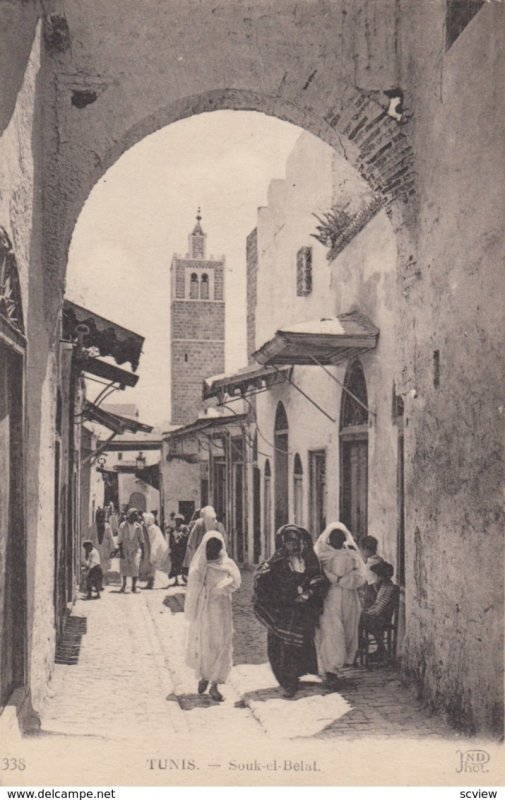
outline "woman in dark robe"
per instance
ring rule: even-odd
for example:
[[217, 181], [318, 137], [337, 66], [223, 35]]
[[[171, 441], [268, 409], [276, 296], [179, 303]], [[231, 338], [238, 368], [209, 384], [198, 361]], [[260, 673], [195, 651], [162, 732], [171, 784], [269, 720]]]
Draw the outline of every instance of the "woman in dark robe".
[[324, 598], [328, 585], [313, 549], [311, 537], [307, 530], [295, 525], [289, 524], [280, 528], [276, 535], [276, 550], [273, 556], [260, 566], [255, 576], [254, 613], [267, 630], [267, 646], [268, 658], [275, 677], [284, 691], [284, 697], [294, 697], [299, 687], [299, 677], [306, 674], [318, 674], [317, 658], [314, 640], [316, 626], [323, 607]]

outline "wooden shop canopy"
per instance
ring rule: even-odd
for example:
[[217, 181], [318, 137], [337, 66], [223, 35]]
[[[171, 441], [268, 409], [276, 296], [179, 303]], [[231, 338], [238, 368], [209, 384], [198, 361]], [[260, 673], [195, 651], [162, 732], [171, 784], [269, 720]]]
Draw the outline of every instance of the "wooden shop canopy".
[[244, 395], [248, 392], [253, 394], [285, 381], [288, 369], [280, 370], [267, 366], [250, 365], [228, 375], [218, 375], [205, 379], [203, 383], [203, 400], [215, 397], [222, 398], [225, 394], [231, 397]]
[[101, 357], [110, 356], [120, 365], [126, 362], [130, 362], [133, 372], [137, 370], [144, 341], [144, 337], [66, 299], [63, 305], [63, 335], [65, 339], [80, 340], [81, 346], [86, 349], [96, 349]]
[[150, 433], [153, 429], [152, 427], [132, 419], [106, 411], [93, 403], [86, 400], [84, 405], [83, 418], [95, 422], [108, 428], [116, 434], [123, 434], [126, 430], [136, 434], [138, 431]]
[[286, 326], [277, 331], [275, 335], [254, 353], [253, 357], [262, 365], [334, 365], [363, 353], [376, 347], [379, 331], [368, 318], [355, 310], [338, 316]]

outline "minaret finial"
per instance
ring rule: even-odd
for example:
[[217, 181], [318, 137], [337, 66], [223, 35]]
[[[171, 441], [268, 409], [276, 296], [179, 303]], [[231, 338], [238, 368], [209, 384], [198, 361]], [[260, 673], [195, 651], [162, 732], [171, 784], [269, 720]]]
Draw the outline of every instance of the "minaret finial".
[[200, 222], [202, 218], [201, 213], [201, 209], [199, 205], [197, 212], [197, 214], [196, 218], [198, 222]]

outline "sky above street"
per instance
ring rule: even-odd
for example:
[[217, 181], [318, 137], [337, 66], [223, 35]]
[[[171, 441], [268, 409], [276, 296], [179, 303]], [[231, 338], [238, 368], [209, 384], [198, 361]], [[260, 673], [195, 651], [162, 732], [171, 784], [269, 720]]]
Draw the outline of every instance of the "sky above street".
[[288, 123], [254, 112], [218, 111], [181, 120], [147, 137], [124, 154], [95, 186], [77, 222], [70, 250], [66, 297], [146, 337], [139, 369], [140, 380], [135, 388], [112, 394], [110, 402], [136, 403], [141, 419], [149, 424], [162, 425], [170, 420], [170, 264], [174, 253], [185, 255], [188, 250], [188, 235], [194, 226], [197, 207], [201, 207], [203, 229], [207, 234], [207, 256], [226, 257], [226, 371], [246, 365], [246, 298], [245, 239], [255, 226], [258, 207], [266, 205], [268, 185], [272, 179], [284, 177], [286, 160], [303, 130]]

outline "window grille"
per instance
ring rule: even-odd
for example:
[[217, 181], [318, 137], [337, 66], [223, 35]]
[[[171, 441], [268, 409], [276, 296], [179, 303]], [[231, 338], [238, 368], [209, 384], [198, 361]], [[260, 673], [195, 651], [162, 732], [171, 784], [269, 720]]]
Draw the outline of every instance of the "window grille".
[[305, 296], [311, 293], [312, 289], [312, 247], [305, 246], [300, 248], [297, 254], [297, 296]]

